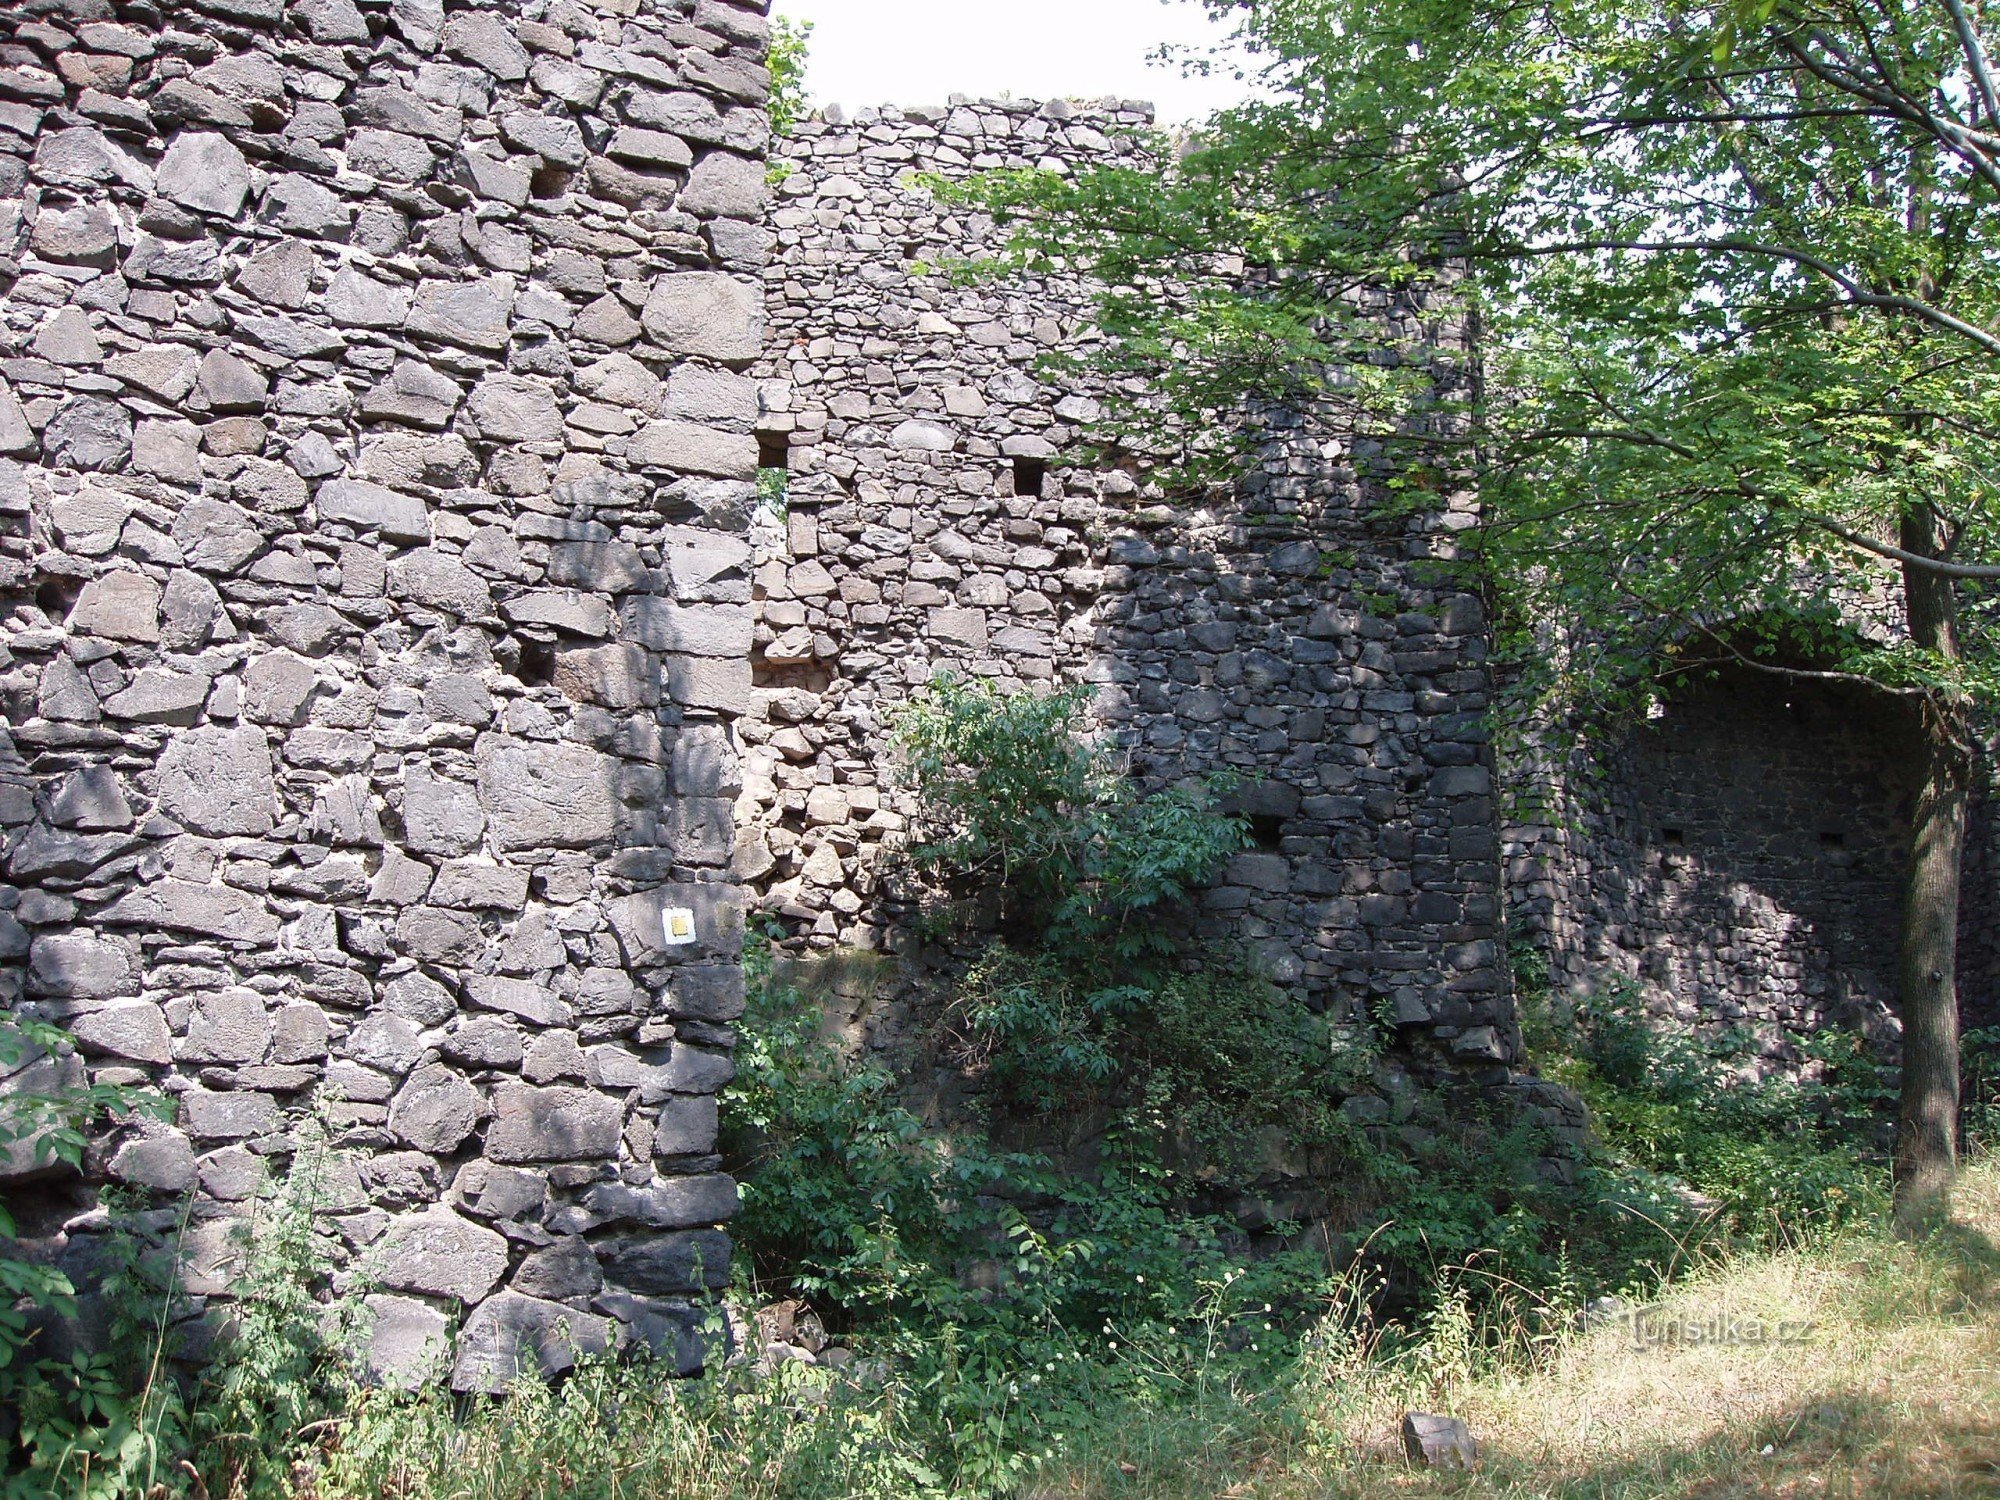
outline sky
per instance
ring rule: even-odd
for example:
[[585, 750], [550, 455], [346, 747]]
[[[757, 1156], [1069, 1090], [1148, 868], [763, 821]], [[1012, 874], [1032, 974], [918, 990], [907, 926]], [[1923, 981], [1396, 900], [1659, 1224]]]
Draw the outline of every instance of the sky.
[[1185, 79], [1178, 68], [1149, 65], [1148, 54], [1162, 42], [1208, 44], [1226, 39], [1229, 27], [1212, 22], [1193, 0], [808, 0], [775, 0], [774, 11], [814, 24], [807, 73], [808, 90], [816, 105], [838, 104], [850, 109], [883, 104], [943, 104], [948, 95], [1146, 99], [1158, 105], [1162, 123], [1193, 121], [1239, 96], [1243, 86], [1227, 76]]

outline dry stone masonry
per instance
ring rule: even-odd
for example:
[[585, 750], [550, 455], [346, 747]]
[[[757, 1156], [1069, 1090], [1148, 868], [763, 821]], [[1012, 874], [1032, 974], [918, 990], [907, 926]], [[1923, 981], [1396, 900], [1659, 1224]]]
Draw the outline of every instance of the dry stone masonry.
[[[1481, 602], [1426, 574], [1476, 516], [1470, 494], [1444, 494], [1427, 514], [1386, 522], [1350, 443], [1277, 415], [1264, 456], [1226, 504], [1174, 505], [1138, 463], [1087, 465], [1079, 454], [1100, 406], [1090, 390], [1045, 379], [1044, 360], [1088, 350], [1087, 289], [1063, 279], [962, 284], [934, 268], [999, 248], [990, 220], [934, 200], [915, 175], [1134, 160], [1144, 105], [956, 101], [944, 108], [827, 113], [781, 144], [774, 259], [765, 277], [773, 331], [763, 375], [765, 457], [789, 467], [789, 514], [757, 559], [756, 689], [741, 728], [747, 748], [734, 866], [807, 947], [894, 947], [900, 912], [882, 871], [911, 808], [885, 767], [885, 719], [915, 687], [946, 671], [1029, 688], [1065, 680], [1096, 684], [1095, 712], [1138, 776], [1153, 784], [1221, 770], [1239, 774], [1261, 847], [1234, 860], [1204, 902], [1207, 931], [1239, 942], [1262, 970], [1324, 1009], [1381, 1011], [1455, 1061], [1504, 1076], [1517, 1048], [1501, 954], [1498, 844], [1483, 713], [1488, 694]], [[1463, 331], [1449, 311], [1386, 301], [1369, 307], [1391, 338], [1461, 354]]]
[[[1684, 1026], [1745, 1031], [1761, 1067], [1777, 1071], [1803, 1062], [1799, 1038], [1830, 1028], [1856, 1032], [1893, 1051], [1898, 1033], [1895, 1005], [1903, 894], [1919, 748], [1916, 725], [1858, 693], [1735, 670], [1685, 684], [1662, 700], [1656, 717], [1621, 736], [1596, 735], [1569, 744], [1561, 757], [1524, 758], [1507, 773], [1526, 799], [1506, 830], [1509, 895], [1518, 935], [1544, 952], [1559, 990], [1605, 993], [1614, 982], [1629, 983], [1649, 1014]], [[1977, 808], [1963, 884], [1959, 970], [1962, 1011], [1968, 1027], [1993, 1023], [1994, 829], [1989, 802]]]
[[[229, 1224], [319, 1110], [347, 1157], [325, 1194], [352, 1261], [376, 1277], [374, 1364], [405, 1379], [462, 1323], [455, 1385], [490, 1390], [527, 1362], [639, 1339], [695, 1364], [701, 1295], [726, 1279], [735, 1191], [713, 1148], [741, 995], [739, 897], [726, 872], [739, 775], [729, 727], [750, 701], [750, 541], [765, 254], [766, 26], [761, 0], [196, 0], [20, 0], [0, 16], [0, 624], [4, 999], [71, 1028], [82, 1059], [43, 1060], [0, 1086], [37, 1089], [62, 1072], [163, 1087], [176, 1115], [110, 1136], [97, 1165], [113, 1180], [194, 1199], [186, 1282], [198, 1297], [222, 1293], [236, 1249]], [[16, 1152], [5, 1167], [41, 1252], [87, 1261], [93, 1222]], [[666, 911], [692, 913], [689, 939], [667, 942]]]
[[[1900, 859], [1895, 747], [1867, 725], [1788, 721], [1765, 695], [1689, 699], [1623, 751], [1561, 767], [1575, 816], [1515, 827], [1503, 882], [1482, 603], [1446, 570], [1478, 503], [1447, 484], [1426, 508], [1386, 507], [1368, 447], [1279, 411], [1231, 494], [1170, 495], [1141, 456], [1088, 457], [1102, 394], [1048, 361], [1090, 351], [1089, 289], [1067, 278], [962, 282], [937, 267], [998, 247], [991, 221], [933, 198], [918, 174], [1139, 160], [1146, 106], [1002, 101], [818, 116], [772, 144], [762, 0], [195, 0], [24, 0], [0, 21], [0, 1002], [70, 1029], [80, 1054], [31, 1060], [0, 1089], [45, 1091], [85, 1079], [158, 1085], [174, 1115], [109, 1133], [90, 1162], [96, 1176], [193, 1203], [184, 1278], [197, 1303], [225, 1296], [239, 1248], [231, 1226], [318, 1118], [342, 1153], [322, 1196], [349, 1262], [374, 1278], [372, 1364], [381, 1379], [414, 1380], [459, 1328], [451, 1380], [466, 1391], [636, 1340], [697, 1366], [706, 1294], [727, 1281], [735, 1188], [716, 1155], [717, 1107], [742, 1006], [743, 886], [802, 953], [908, 946], [892, 854], [913, 810], [887, 754], [891, 711], [942, 671], [1028, 688], [1091, 683], [1095, 719], [1146, 785], [1229, 771], [1258, 839], [1203, 897], [1199, 928], [1320, 1009], [1397, 1031], [1427, 1068], [1519, 1090], [1564, 1131], [1575, 1109], [1519, 1072], [1502, 900], [1573, 983], [1629, 972], [1663, 1012], [1776, 1026], [1883, 1017], [1889, 900]], [[33, 1251], [82, 1268], [103, 1217], [19, 1145], [0, 1164]], [[1456, 380], [1471, 354], [1454, 303], [1412, 295], [1358, 303], [1394, 345]], [[788, 469], [787, 512], [759, 511], [759, 467]]]

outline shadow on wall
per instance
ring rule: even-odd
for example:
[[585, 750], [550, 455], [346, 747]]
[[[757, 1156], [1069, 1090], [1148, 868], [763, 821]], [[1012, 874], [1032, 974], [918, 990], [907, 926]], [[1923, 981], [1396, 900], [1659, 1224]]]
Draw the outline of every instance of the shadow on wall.
[[1914, 787], [1914, 729], [1898, 711], [1840, 686], [1786, 682], [1737, 667], [1685, 685], [1606, 759], [1609, 793], [1599, 814], [1587, 883], [1582, 959], [1600, 974], [1607, 967], [1637, 980], [1650, 1012], [1688, 1023], [1750, 1027], [1772, 1063], [1797, 1061], [1780, 1033], [1832, 1026], [1891, 1041], [1904, 874]]
[[[1424, 560], [1471, 499], [1456, 496], [1417, 516], [1389, 515], [1374, 504], [1344, 438], [1308, 434], [1292, 419], [1232, 493], [1165, 505], [1120, 469], [1047, 476], [1042, 494], [1017, 498], [1001, 514], [1073, 508], [1078, 491], [1095, 490], [1087, 567], [1064, 569], [1049, 623], [1008, 625], [990, 663], [975, 655], [940, 667], [985, 676], [1072, 677], [1097, 684], [1094, 712], [1132, 774], [1149, 788], [1220, 772], [1241, 778], [1229, 803], [1249, 817], [1257, 845], [1228, 862], [1197, 913], [1197, 935], [1240, 943], [1255, 969], [1304, 995], [1311, 1007], [1431, 1036], [1457, 1062], [1484, 1065], [1512, 1055], [1514, 1032], [1497, 950], [1497, 840], [1487, 739], [1484, 616], [1479, 600], [1426, 569]], [[914, 911], [892, 858], [872, 862], [853, 914], [890, 947]], [[801, 837], [855, 795], [820, 784], [799, 809]], [[888, 630], [876, 649], [890, 660], [910, 649]], [[882, 805], [909, 812], [891, 778]], [[871, 745], [878, 773], [886, 768], [886, 746]]]
[[1229, 497], [1207, 508], [1137, 510], [1130, 530], [1109, 539], [1087, 679], [1099, 683], [1097, 710], [1136, 775], [1151, 786], [1224, 771], [1242, 779], [1229, 804], [1248, 816], [1257, 846], [1230, 861], [1203, 900], [1199, 934], [1240, 943], [1256, 970], [1303, 993], [1312, 1008], [1432, 1037], [1459, 1062], [1488, 1063], [1512, 1055], [1512, 1017], [1497, 959], [1497, 836], [1487, 740], [1484, 614], [1479, 601], [1437, 572], [1435, 559], [1450, 556], [1449, 525], [1471, 497], [1441, 498], [1437, 510], [1409, 517], [1385, 513], [1356, 466], [1351, 439], [1308, 429], [1288, 418]]

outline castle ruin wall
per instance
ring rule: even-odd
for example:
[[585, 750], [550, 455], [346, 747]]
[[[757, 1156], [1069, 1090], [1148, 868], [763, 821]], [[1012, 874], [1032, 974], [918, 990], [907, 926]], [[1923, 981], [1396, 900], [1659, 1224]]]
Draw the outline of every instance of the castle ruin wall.
[[[174, 1104], [171, 1123], [132, 1121], [99, 1143], [91, 1167], [119, 1184], [193, 1198], [183, 1268], [196, 1308], [228, 1287], [237, 1217], [320, 1110], [342, 1155], [324, 1203], [350, 1262], [373, 1276], [377, 1373], [404, 1378], [460, 1324], [455, 1384], [496, 1389], [521, 1362], [638, 1339], [695, 1364], [700, 1297], [727, 1278], [735, 1188], [715, 1156], [716, 1105], [742, 1004], [740, 896], [726, 869], [739, 775], [729, 725], [749, 704], [750, 552], [765, 231], [767, 28], [761, 0], [210, 0], [170, 9], [139, 0], [25, 0], [0, 18], [0, 797], [3, 1003], [73, 1031], [80, 1056], [36, 1059], [0, 1087], [41, 1091], [60, 1078], [157, 1085]], [[20, 1147], [3, 1164], [29, 1252], [86, 1265], [94, 1219]]]
[[[757, 561], [757, 688], [740, 727], [747, 748], [735, 867], [802, 950], [894, 947], [906, 913], [885, 873], [914, 808], [892, 773], [888, 718], [926, 680], [952, 672], [1027, 690], [1065, 681], [1095, 684], [1094, 718], [1145, 785], [1222, 771], [1237, 773], [1260, 846], [1233, 859], [1201, 903], [1200, 934], [1237, 944], [1257, 969], [1343, 1019], [1375, 1014], [1454, 1061], [1503, 1077], [1518, 1053], [1500, 936], [1499, 862], [1486, 710], [1485, 623], [1479, 598], [1434, 576], [1477, 511], [1470, 493], [1446, 493], [1417, 515], [1389, 520], [1352, 437], [1279, 416], [1235, 493], [1197, 503], [1166, 494], [1141, 463], [1086, 457], [1101, 403], [1087, 376], [1052, 377], [1049, 361], [1090, 351], [1089, 289], [1063, 275], [964, 280], [943, 269], [999, 251], [1005, 234], [984, 215], [934, 198], [919, 179], [1006, 167], [1073, 169], [1142, 159], [1149, 111], [1129, 104], [958, 100], [940, 109], [871, 110], [804, 121], [780, 147], [762, 433], [789, 470], [788, 516]], [[1462, 353], [1464, 332], [1451, 305], [1374, 300], [1386, 339]]]

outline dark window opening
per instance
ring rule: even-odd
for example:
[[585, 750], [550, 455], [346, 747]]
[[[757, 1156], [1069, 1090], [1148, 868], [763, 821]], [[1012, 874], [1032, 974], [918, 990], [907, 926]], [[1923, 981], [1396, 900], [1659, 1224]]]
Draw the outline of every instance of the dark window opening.
[[1017, 496], [1040, 498], [1047, 467], [1045, 460], [1017, 456], [1013, 461], [1013, 493]]
[[757, 473], [758, 501], [760, 512], [782, 523], [789, 515], [789, 475], [788, 468], [789, 446], [785, 436], [759, 436], [759, 467]]
[[918, 261], [922, 255], [922, 246], [920, 242], [914, 241], [904, 242], [902, 249], [902, 256], [905, 261]]
[[546, 200], [560, 198], [567, 190], [573, 174], [569, 169], [545, 163], [532, 172], [530, 178], [530, 194], [533, 199]]
[[1663, 845], [1670, 847], [1679, 847], [1684, 846], [1685, 842], [1684, 830], [1676, 828], [1664, 828], [1661, 835]]
[[1279, 852], [1286, 818], [1278, 814], [1253, 814], [1248, 817], [1249, 830], [1257, 848], [1266, 852]]
[[518, 662], [513, 675], [525, 686], [544, 686], [553, 682], [555, 666], [555, 654], [551, 646], [525, 640], [520, 646]]
[[1830, 851], [1844, 850], [1846, 846], [1845, 833], [1838, 831], [1822, 831], [1819, 835], [1820, 844], [1823, 850]]
[[35, 602], [52, 624], [61, 624], [81, 594], [81, 581], [67, 578], [51, 578], [36, 589], [34, 596]]

